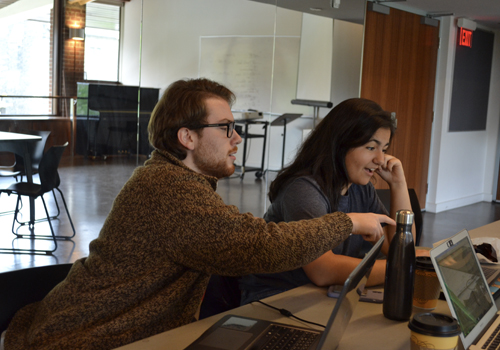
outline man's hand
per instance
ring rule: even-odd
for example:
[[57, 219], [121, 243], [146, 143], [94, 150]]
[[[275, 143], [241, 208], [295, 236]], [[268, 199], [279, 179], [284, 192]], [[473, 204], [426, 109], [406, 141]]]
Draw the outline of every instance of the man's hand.
[[362, 236], [366, 241], [376, 243], [384, 233], [381, 223], [384, 223], [395, 226], [396, 222], [388, 216], [380, 214], [368, 213], [346, 213], [351, 219], [353, 223], [353, 234], [358, 234]]

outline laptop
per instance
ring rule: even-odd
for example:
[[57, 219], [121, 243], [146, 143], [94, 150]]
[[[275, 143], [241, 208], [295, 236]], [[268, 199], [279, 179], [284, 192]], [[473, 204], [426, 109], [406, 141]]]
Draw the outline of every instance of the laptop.
[[[500, 268], [498, 265], [487, 262], [483, 262], [480, 257], [478, 257], [482, 271], [484, 275], [492, 293], [495, 300], [500, 297]], [[471, 239], [474, 249], [476, 253], [480, 253], [484, 255], [481, 250], [476, 249], [474, 240]], [[437, 246], [447, 240], [447, 239], [434, 243], [434, 246]]]
[[[488, 261], [495, 261], [496, 254], [491, 251], [495, 249], [485, 239], [481, 239], [476, 241], [473, 239], [472, 241], [474, 249], [477, 254], [482, 254], [478, 258], [480, 262], [481, 267], [486, 279], [488, 284], [491, 288], [492, 292], [496, 291], [497, 296], [493, 295], [495, 300], [498, 296], [500, 290], [500, 281], [499, 277], [500, 273], [500, 268], [494, 263], [489, 263]], [[486, 261], [482, 261], [481, 258], [485, 260]]]
[[497, 292], [500, 291], [500, 279], [499, 277], [500, 273], [500, 269], [493, 267], [491, 267], [483, 263], [480, 263], [481, 268], [489, 286], [491, 287], [495, 287], [497, 291], [494, 295], [494, 299], [497, 299], [500, 294], [500, 293]]
[[324, 331], [320, 331], [312, 329], [235, 315], [226, 315], [213, 325], [189, 346], [185, 350], [239, 350], [250, 349], [254, 350], [261, 349], [291, 349], [294, 341], [299, 342], [298, 349], [322, 350], [332, 350], [336, 349], [347, 326], [359, 299], [358, 288], [363, 288], [380, 251], [384, 239], [383, 235], [347, 279], [337, 301]]
[[430, 251], [430, 256], [452, 315], [457, 319], [461, 329], [460, 336], [464, 349], [480, 349], [494, 340], [500, 321], [495, 303], [475, 252], [468, 232], [465, 229], [458, 233]]

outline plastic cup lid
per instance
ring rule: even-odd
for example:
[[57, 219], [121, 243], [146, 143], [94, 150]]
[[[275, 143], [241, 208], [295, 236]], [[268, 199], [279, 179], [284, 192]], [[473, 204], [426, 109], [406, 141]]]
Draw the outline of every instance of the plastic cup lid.
[[418, 256], [420, 257], [416, 257], [416, 268], [425, 270], [434, 271], [436, 271], [435, 270], [430, 257], [422, 256]]
[[422, 313], [414, 315], [408, 325], [409, 329], [418, 333], [425, 335], [439, 337], [450, 337], [455, 336], [460, 334], [460, 327], [455, 319], [447, 315], [436, 313]]

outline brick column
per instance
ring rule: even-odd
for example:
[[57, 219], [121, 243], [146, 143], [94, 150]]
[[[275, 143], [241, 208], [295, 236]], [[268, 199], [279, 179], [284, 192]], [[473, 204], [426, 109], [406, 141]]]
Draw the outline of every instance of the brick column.
[[[76, 96], [77, 90], [77, 82], [83, 81], [84, 75], [84, 41], [72, 40], [69, 36], [69, 28], [85, 28], [85, 23], [86, 9], [85, 5], [72, 4], [66, 3], [65, 8], [64, 44], [63, 63], [62, 90], [62, 94], [65, 96]], [[63, 101], [64, 111], [69, 112], [69, 100]]]

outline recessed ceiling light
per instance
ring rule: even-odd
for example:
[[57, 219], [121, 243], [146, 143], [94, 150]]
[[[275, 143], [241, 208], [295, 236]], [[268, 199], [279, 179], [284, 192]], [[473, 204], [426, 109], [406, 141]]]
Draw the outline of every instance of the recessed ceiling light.
[[323, 10], [322, 8], [311, 7], [310, 10], [312, 11], [319, 12]]

